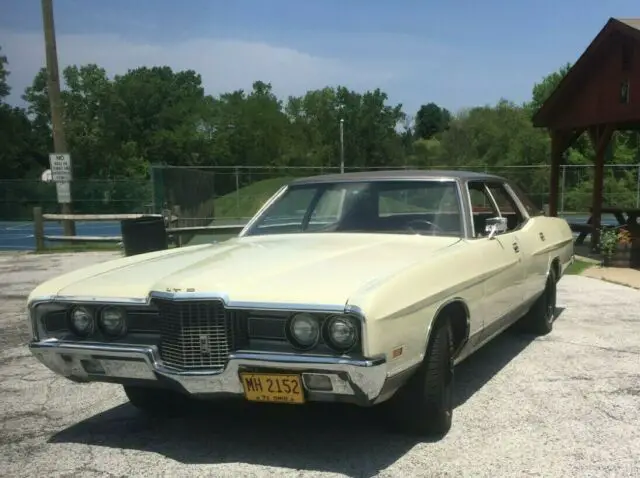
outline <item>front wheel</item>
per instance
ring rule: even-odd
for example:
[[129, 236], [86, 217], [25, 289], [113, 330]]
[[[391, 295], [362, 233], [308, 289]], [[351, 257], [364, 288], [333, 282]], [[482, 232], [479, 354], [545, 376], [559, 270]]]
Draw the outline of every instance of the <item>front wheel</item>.
[[447, 434], [452, 425], [453, 403], [453, 379], [454, 371], [452, 351], [452, 334], [448, 320], [439, 320], [431, 334], [425, 357], [419, 368], [404, 386], [389, 400], [388, 409], [392, 424], [403, 432], [412, 434], [425, 435], [432, 435], [442, 437]]

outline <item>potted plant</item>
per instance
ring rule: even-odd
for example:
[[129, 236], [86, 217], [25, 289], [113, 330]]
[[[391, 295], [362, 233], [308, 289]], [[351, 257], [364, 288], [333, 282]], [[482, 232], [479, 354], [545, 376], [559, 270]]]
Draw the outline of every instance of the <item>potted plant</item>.
[[607, 228], [601, 230], [600, 243], [600, 250], [603, 258], [602, 265], [606, 267], [614, 266], [629, 267], [630, 255], [631, 236], [627, 228], [623, 226], [618, 228]]

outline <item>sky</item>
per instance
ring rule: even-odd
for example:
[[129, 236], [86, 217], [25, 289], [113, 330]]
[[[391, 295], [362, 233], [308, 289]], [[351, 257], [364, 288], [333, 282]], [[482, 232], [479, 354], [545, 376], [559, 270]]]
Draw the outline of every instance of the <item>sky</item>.
[[[388, 93], [390, 103], [401, 103], [407, 113], [414, 114], [422, 103], [434, 102], [455, 112], [463, 108], [496, 103], [501, 97], [519, 103], [530, 100], [533, 85], [566, 63], [575, 61], [610, 17], [640, 17], [639, 0], [456, 0], [436, 2], [425, 0], [135, 0], [53, 0], [60, 68], [72, 64], [97, 63], [113, 76], [139, 66], [169, 65], [175, 70], [192, 69], [201, 74], [206, 93], [214, 95], [238, 89], [249, 89], [254, 81], [270, 82], [278, 96], [300, 95], [310, 89], [341, 85], [360, 91], [379, 88]], [[44, 46], [40, 0], [0, 0], [0, 45], [9, 62], [11, 94], [9, 102], [20, 105], [22, 93], [40, 67], [44, 66]]]

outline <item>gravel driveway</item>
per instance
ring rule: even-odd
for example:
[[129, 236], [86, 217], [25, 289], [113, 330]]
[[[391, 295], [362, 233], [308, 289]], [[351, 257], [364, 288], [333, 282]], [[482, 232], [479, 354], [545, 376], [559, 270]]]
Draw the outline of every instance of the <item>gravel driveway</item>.
[[376, 411], [345, 407], [259, 407], [231, 403], [198, 405], [187, 418], [155, 423], [139, 415], [127, 402], [119, 386], [103, 384], [77, 385], [55, 376], [31, 357], [26, 348], [27, 326], [23, 311], [27, 293], [38, 283], [61, 272], [113, 257], [114, 253], [97, 253], [36, 255], [0, 254], [0, 294], [4, 305], [0, 313], [0, 475], [13, 477], [40, 476], [189, 476], [242, 477], [265, 476], [382, 477], [447, 476], [640, 476], [640, 291], [584, 277], [568, 276], [560, 281], [558, 303], [563, 310], [551, 336], [532, 340], [507, 332], [458, 367], [453, 431], [439, 442], [423, 442], [383, 432], [375, 425]]

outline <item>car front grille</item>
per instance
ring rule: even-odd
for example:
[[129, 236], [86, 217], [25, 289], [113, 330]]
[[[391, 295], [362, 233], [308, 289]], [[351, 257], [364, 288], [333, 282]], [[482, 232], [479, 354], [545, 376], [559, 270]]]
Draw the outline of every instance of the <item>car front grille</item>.
[[222, 370], [226, 365], [230, 353], [236, 345], [235, 329], [233, 321], [233, 314], [226, 310], [222, 301], [217, 300], [197, 301], [185, 301], [155, 300], [159, 313], [161, 339], [159, 349], [161, 358], [165, 366], [184, 371], [195, 370]]

